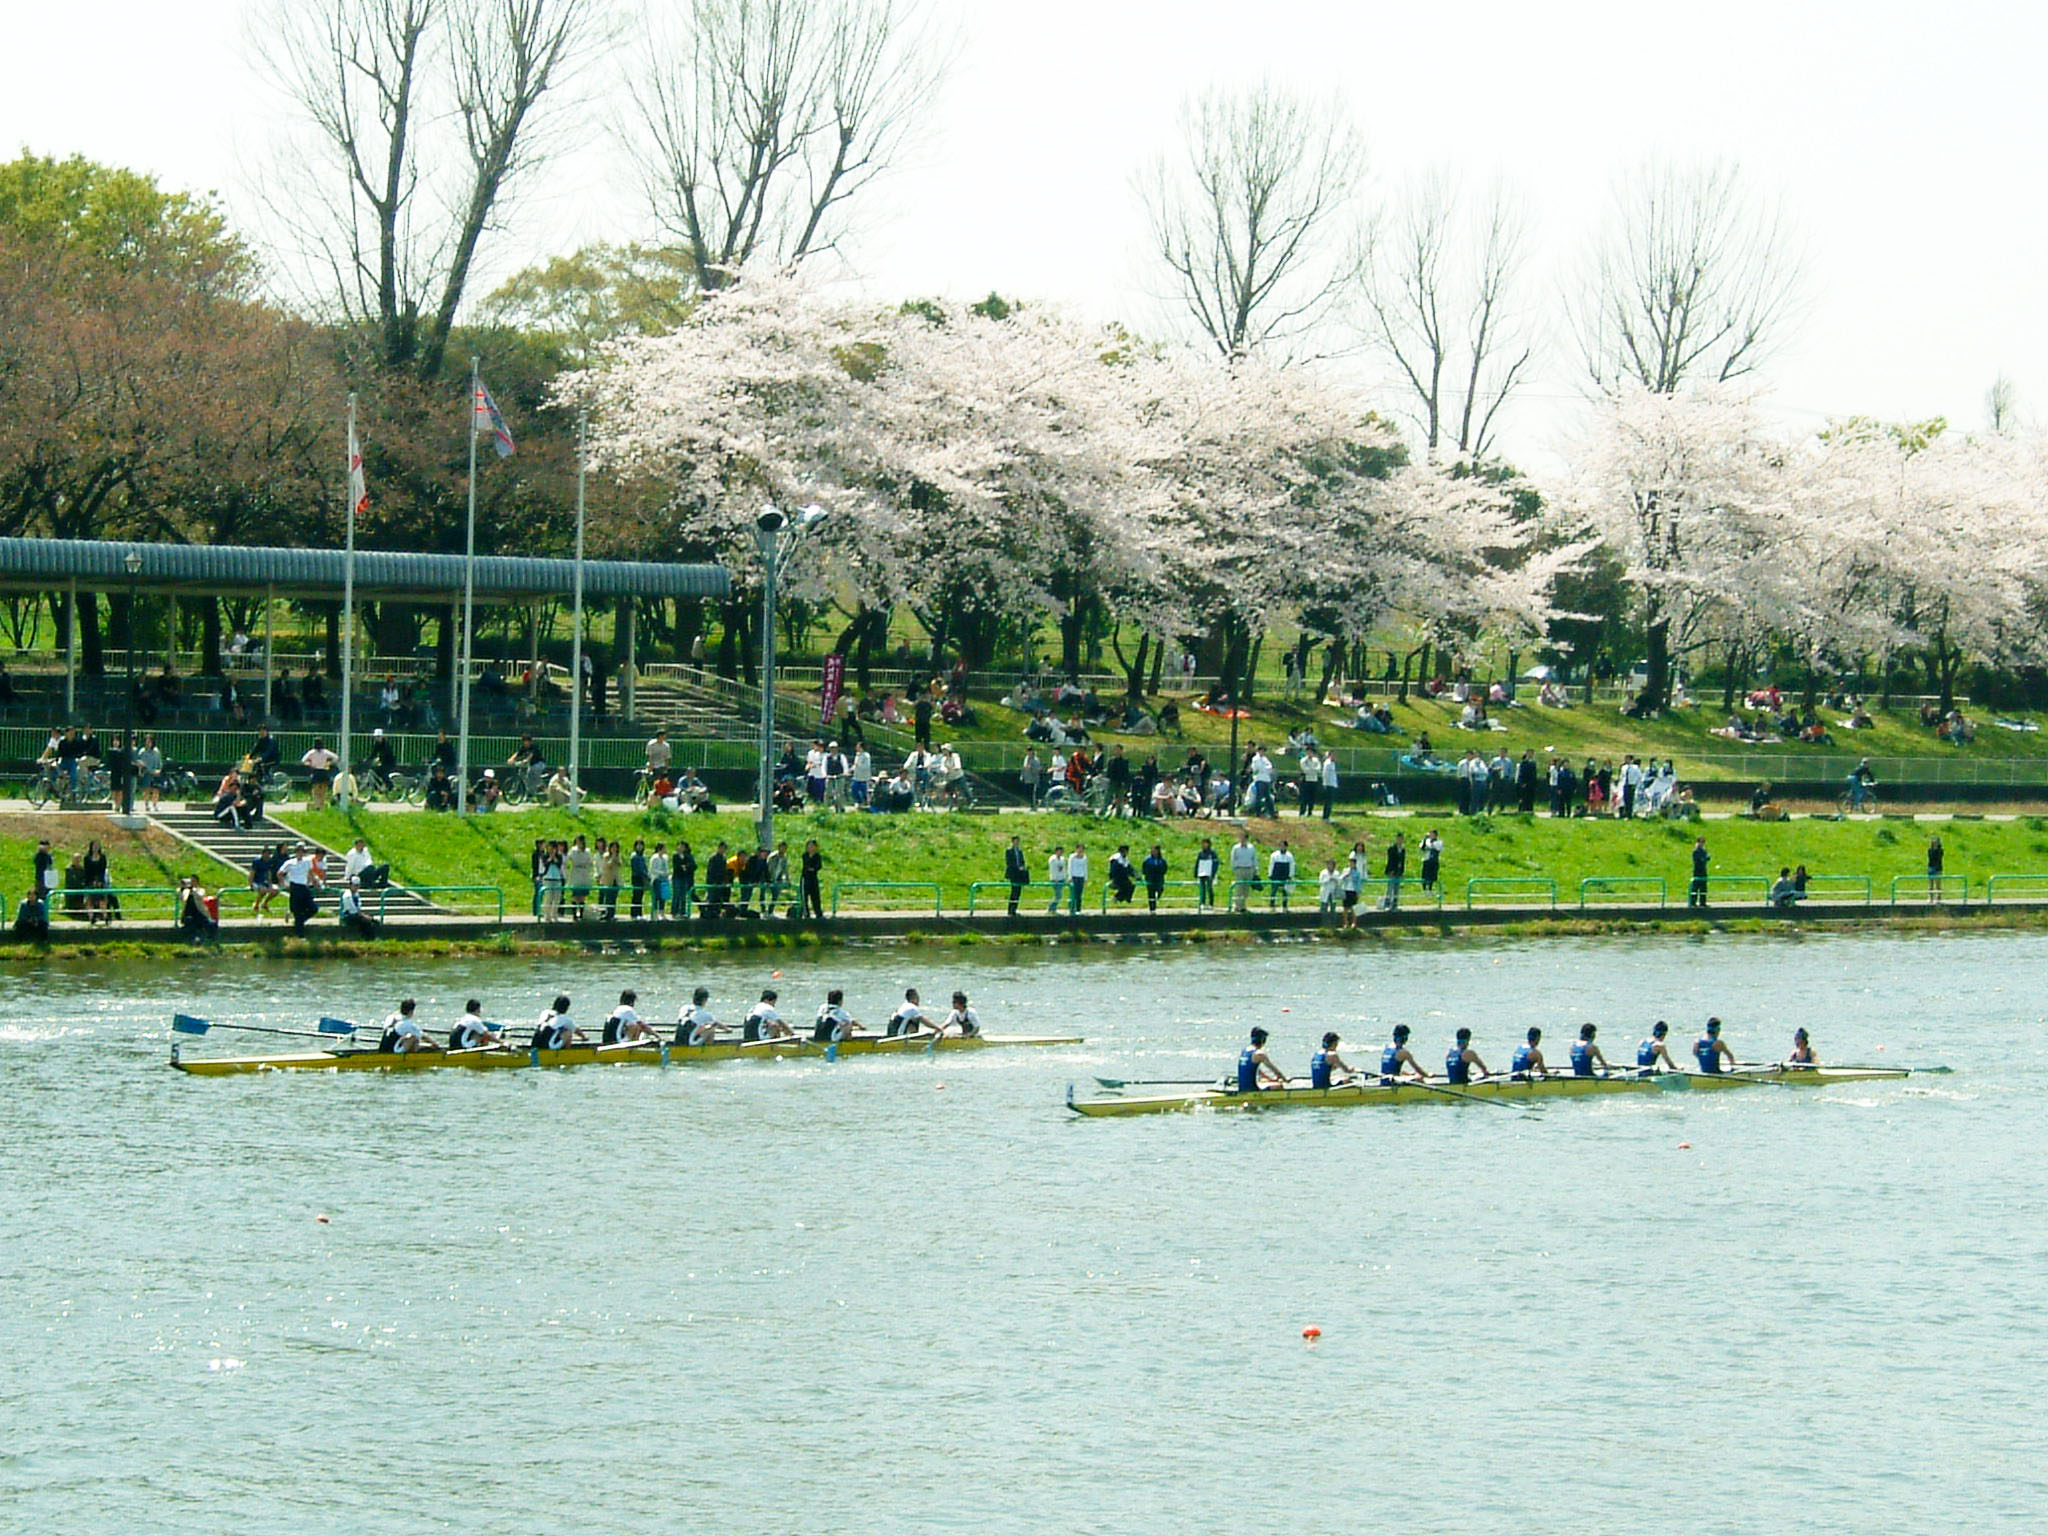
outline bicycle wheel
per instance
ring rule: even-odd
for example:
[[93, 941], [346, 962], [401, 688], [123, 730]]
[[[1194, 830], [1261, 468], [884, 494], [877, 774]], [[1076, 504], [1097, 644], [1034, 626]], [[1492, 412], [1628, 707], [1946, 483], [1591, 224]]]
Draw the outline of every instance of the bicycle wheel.
[[27, 781], [24, 791], [25, 796], [34, 808], [41, 809], [48, 804], [51, 797], [51, 786], [46, 778], [39, 776]]
[[265, 777], [262, 787], [266, 801], [282, 804], [289, 803], [293, 787], [292, 780], [282, 772], [274, 771]]
[[530, 797], [530, 792], [523, 775], [515, 775], [503, 781], [501, 788], [501, 796], [506, 805], [524, 805]]
[[393, 795], [396, 800], [407, 805], [419, 805], [424, 799], [424, 784], [418, 777], [403, 774], [396, 777], [393, 782]]

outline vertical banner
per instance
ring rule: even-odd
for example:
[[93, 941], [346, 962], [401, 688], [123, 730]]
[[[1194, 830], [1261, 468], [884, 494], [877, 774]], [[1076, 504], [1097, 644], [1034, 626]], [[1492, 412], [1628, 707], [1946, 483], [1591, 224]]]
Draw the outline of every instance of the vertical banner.
[[845, 668], [845, 658], [843, 654], [834, 652], [823, 659], [821, 691], [821, 726], [829, 731], [834, 720], [842, 691]]

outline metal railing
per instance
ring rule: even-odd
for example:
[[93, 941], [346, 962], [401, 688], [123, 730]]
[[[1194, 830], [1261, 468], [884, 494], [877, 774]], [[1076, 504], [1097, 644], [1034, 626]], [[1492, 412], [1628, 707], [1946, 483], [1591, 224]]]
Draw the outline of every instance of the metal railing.
[[[477, 909], [473, 915], [481, 916], [487, 907], [496, 921], [502, 922], [506, 913], [503, 887], [481, 884], [432, 886], [419, 885], [387, 886], [378, 890], [377, 917], [380, 922], [386, 919], [388, 901], [394, 896], [415, 895], [447, 910], [453, 915], [472, 915], [462, 909], [469, 906]], [[479, 898], [474, 902], [467, 902], [463, 899], [472, 896]], [[456, 898], [452, 903], [445, 898]]]
[[1984, 900], [1989, 904], [1998, 901], [2002, 891], [2008, 893], [2009, 899], [2023, 900], [2028, 899], [2035, 900], [2048, 899], [2048, 874], [2018, 873], [2000, 873], [1988, 877], [1984, 882]]
[[1872, 905], [1874, 898], [1872, 879], [1866, 875], [1809, 875], [1806, 887], [1806, 899], [1815, 899], [1825, 891], [1836, 890], [1844, 894], [1835, 900], [1852, 900], [1859, 894], [1863, 905]]
[[1595, 903], [1595, 898], [1624, 900], [1654, 896], [1658, 908], [1668, 907], [1668, 883], [1664, 877], [1644, 876], [1594, 876], [1582, 879], [1578, 885], [1578, 905], [1582, 911]]
[[1901, 889], [1905, 887], [1917, 888], [1917, 896], [1908, 894], [1907, 900], [1919, 900], [1929, 903], [1966, 902], [1968, 898], [1968, 877], [1960, 875], [1928, 875], [1923, 873], [1894, 876], [1890, 883], [1889, 898], [1892, 905], [1898, 905], [1901, 899]]
[[[831, 914], [836, 917], [840, 911], [842, 894], [848, 892], [880, 892], [884, 893], [919, 892], [918, 910], [921, 910], [927, 892], [934, 918], [942, 913], [943, 888], [936, 882], [848, 881], [835, 883], [832, 889]], [[881, 910], [896, 910], [893, 906]]]
[[1516, 896], [1525, 894], [1542, 898], [1544, 903], [1554, 910], [1557, 904], [1558, 886], [1556, 880], [1546, 877], [1482, 877], [1467, 880], [1465, 890], [1465, 905], [1468, 910], [1473, 909], [1481, 896]]
[[1773, 882], [1769, 877], [1742, 875], [1718, 875], [1688, 882], [1692, 886], [1703, 888], [1710, 899], [1718, 895], [1752, 894], [1758, 901], [1767, 901]]

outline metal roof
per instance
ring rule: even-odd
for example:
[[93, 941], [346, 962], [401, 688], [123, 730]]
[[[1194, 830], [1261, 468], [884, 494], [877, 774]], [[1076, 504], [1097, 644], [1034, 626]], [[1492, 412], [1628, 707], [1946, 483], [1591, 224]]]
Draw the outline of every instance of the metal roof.
[[[101, 591], [124, 591], [132, 580], [126, 562], [131, 551], [142, 558], [134, 585], [150, 592], [202, 591], [211, 595], [338, 595], [343, 588], [345, 555], [341, 550], [139, 543], [0, 537], [0, 589], [45, 591], [75, 579], [81, 587]], [[729, 572], [720, 565], [585, 560], [584, 587], [587, 598], [722, 598], [730, 592]], [[465, 560], [459, 555], [358, 550], [355, 556], [355, 592], [362, 598], [394, 597], [446, 601], [463, 593]], [[572, 593], [573, 560], [479, 555], [475, 561], [475, 596], [480, 602], [505, 603]]]

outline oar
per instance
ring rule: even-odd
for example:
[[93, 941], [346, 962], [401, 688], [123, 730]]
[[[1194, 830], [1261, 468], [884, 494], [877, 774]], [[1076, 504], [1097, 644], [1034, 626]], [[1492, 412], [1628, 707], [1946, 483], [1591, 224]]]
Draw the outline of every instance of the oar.
[[1221, 1085], [1221, 1080], [1217, 1078], [1198, 1080], [1128, 1080], [1097, 1076], [1093, 1079], [1105, 1090], [1118, 1091], [1130, 1086], [1187, 1086], [1215, 1088]]
[[[174, 1014], [172, 1027], [175, 1032], [203, 1036], [213, 1029], [218, 1029], [333, 1041], [337, 1035], [353, 1035], [354, 1026], [343, 1021], [322, 1019], [319, 1031], [309, 1031], [224, 1023], [181, 1014]], [[341, 1024], [339, 1029], [328, 1029], [329, 1024]]]
[[[1413, 1078], [1400, 1078], [1389, 1084], [1377, 1084], [1383, 1087], [1415, 1087], [1461, 1100], [1482, 1103], [1529, 1113], [1539, 1112], [1543, 1106], [1517, 1098], [1483, 1096]], [[1369, 1082], [1360, 1086], [1373, 1086]]]

